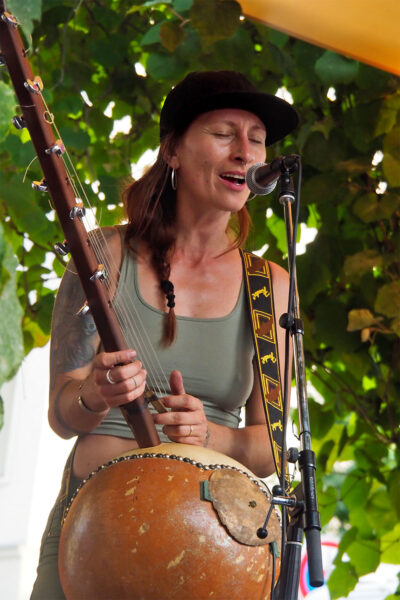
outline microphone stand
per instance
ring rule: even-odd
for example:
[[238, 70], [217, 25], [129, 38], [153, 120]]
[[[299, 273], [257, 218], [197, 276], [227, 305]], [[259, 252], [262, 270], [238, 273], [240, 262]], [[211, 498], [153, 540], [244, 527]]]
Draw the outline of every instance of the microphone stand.
[[[315, 471], [316, 467], [315, 455], [311, 448], [311, 435], [307, 400], [303, 336], [303, 324], [300, 317], [295, 261], [296, 257], [295, 252], [300, 190], [300, 170], [298, 179], [297, 208], [295, 226], [293, 226], [292, 211], [295, 196], [290, 175], [300, 164], [300, 157], [298, 163], [292, 168], [281, 169], [279, 201], [283, 206], [287, 241], [290, 284], [289, 292], [288, 313], [281, 316], [279, 323], [293, 338], [296, 383], [300, 432], [300, 443], [301, 449], [298, 455], [298, 462], [301, 475], [301, 483], [296, 488], [289, 504], [287, 496], [275, 496], [272, 503], [283, 505], [283, 521], [286, 526], [286, 507], [289, 507], [289, 523], [286, 540], [283, 538], [281, 570], [277, 593], [277, 600], [297, 600], [299, 585], [303, 531], [305, 532], [308, 558], [309, 578], [312, 587], [318, 587], [324, 584], [320, 535], [321, 526], [316, 493]], [[282, 452], [283, 462], [281, 486], [276, 486], [278, 494], [282, 494], [285, 489], [285, 470], [284, 466], [286, 445], [284, 441]], [[296, 454], [296, 449], [289, 450], [289, 462], [297, 462], [290, 459], [291, 455]]]

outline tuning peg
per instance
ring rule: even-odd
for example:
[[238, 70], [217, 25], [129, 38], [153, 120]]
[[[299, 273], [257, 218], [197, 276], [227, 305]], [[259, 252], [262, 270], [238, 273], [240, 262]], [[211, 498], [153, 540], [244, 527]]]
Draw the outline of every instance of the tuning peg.
[[56, 154], [59, 158], [65, 151], [65, 147], [61, 140], [57, 140], [51, 147], [45, 150], [45, 153], [49, 155], [52, 154]]
[[37, 191], [43, 192], [47, 192], [48, 190], [48, 188], [47, 183], [45, 179], [40, 180], [42, 181], [33, 181], [32, 184], [32, 188], [36, 190]]
[[86, 314], [90, 312], [90, 308], [86, 300], [85, 302], [81, 308], [80, 308], [76, 314], [76, 316], [84, 317]]
[[26, 122], [23, 116], [22, 115], [20, 116], [15, 116], [12, 118], [12, 122], [16, 129], [20, 130], [27, 127]]
[[33, 81], [29, 79], [27, 79], [24, 83], [25, 88], [34, 93], [38, 94], [42, 92], [44, 88], [43, 82], [39, 76], [36, 76]]
[[53, 246], [55, 252], [61, 256], [65, 256], [66, 255], [70, 252], [68, 243], [64, 240], [64, 242], [56, 242]]
[[77, 198], [76, 201], [77, 204], [71, 210], [69, 214], [71, 220], [72, 220], [76, 217], [80, 218], [81, 219], [85, 216], [86, 212], [86, 210], [81, 200]]
[[104, 280], [105, 278], [105, 271], [104, 266], [103, 264], [99, 264], [96, 271], [94, 272], [90, 278], [90, 280], [94, 282], [94, 281], [99, 280]]
[[8, 24], [13, 26], [16, 27], [19, 25], [17, 18], [9, 12], [5, 10], [1, 16], [1, 19]]

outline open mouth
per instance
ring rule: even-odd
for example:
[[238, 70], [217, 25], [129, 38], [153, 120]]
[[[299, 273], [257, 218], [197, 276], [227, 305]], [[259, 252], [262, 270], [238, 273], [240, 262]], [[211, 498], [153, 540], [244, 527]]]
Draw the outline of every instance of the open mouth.
[[243, 175], [228, 173], [226, 174], [221, 174], [220, 177], [225, 180], [228, 181], [233, 184], [239, 186], [243, 185], [245, 182], [245, 178]]

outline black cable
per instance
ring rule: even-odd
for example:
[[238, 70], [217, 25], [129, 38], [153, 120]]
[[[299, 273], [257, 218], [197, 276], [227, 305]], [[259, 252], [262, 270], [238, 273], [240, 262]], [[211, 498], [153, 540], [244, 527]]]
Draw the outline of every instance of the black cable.
[[[284, 494], [286, 491], [286, 482], [285, 478], [286, 472], [286, 444], [287, 422], [286, 416], [288, 409], [290, 383], [289, 380], [289, 362], [290, 350], [289, 341], [290, 327], [293, 323], [294, 319], [293, 314], [295, 287], [296, 251], [298, 220], [299, 221], [302, 170], [301, 157], [297, 158], [298, 174], [296, 183], [295, 204], [295, 214], [292, 226], [292, 240], [291, 247], [288, 248], [289, 272], [289, 286], [287, 316], [288, 322], [286, 322], [285, 342], [284, 361], [285, 359], [284, 374], [283, 405], [282, 445], [281, 462], [281, 473], [280, 484]], [[284, 554], [286, 541], [287, 513], [286, 507], [282, 506], [282, 528], [281, 557]], [[282, 177], [289, 177], [288, 173], [284, 173]]]
[[274, 590], [275, 584], [274, 586], [275, 581], [276, 567], [276, 560], [275, 553], [276, 552], [272, 551], [272, 576], [271, 585], [270, 600], [274, 600]]

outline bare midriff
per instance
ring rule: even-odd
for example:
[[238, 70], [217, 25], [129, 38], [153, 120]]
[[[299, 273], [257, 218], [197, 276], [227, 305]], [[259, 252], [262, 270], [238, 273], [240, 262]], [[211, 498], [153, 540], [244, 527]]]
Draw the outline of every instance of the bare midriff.
[[133, 439], [120, 438], [115, 436], [95, 434], [88, 434], [79, 439], [74, 457], [73, 470], [75, 476], [80, 479], [86, 478], [92, 471], [96, 470], [99, 466], [132, 449], [138, 448], [137, 442]]

